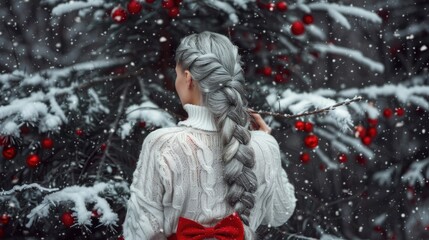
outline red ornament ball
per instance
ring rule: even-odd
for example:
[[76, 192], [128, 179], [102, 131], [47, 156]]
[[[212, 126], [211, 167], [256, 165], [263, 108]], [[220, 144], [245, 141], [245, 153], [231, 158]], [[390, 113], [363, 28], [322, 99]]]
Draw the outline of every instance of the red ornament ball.
[[135, 15], [135, 14], [139, 14], [142, 10], [142, 8], [143, 8], [141, 3], [137, 0], [132, 0], [128, 3], [127, 8], [129, 13]]
[[362, 138], [361, 139], [362, 143], [367, 146], [369, 146], [372, 142], [372, 138], [370, 136], [366, 136]]
[[390, 118], [392, 116], [393, 112], [391, 108], [385, 108], [383, 112], [384, 117], [386, 118]]
[[303, 17], [303, 23], [309, 25], [307, 24], [312, 24], [314, 22], [314, 18], [313, 16], [309, 14], [305, 14]]
[[319, 140], [317, 136], [315, 135], [309, 135], [305, 137], [304, 142], [307, 147], [313, 149], [317, 147], [318, 146], [318, 142]]
[[42, 148], [47, 149], [52, 149], [54, 144], [53, 140], [51, 138], [47, 137], [46, 137], [42, 139], [41, 144]]
[[281, 2], [278, 2], [277, 1], [276, 6], [278, 10], [283, 12], [286, 11], [287, 11], [288, 7], [287, 3], [284, 1], [279, 1]]
[[304, 131], [305, 127], [305, 123], [302, 121], [297, 121], [296, 120], [295, 125], [296, 130], [300, 131]]
[[308, 132], [312, 132], [313, 130], [313, 124], [309, 122], [305, 122], [304, 127], [304, 131]]
[[374, 127], [370, 127], [369, 129], [368, 127], [367, 134], [368, 136], [372, 138], [376, 137], [377, 133], [377, 129]]
[[310, 160], [310, 156], [309, 154], [304, 152], [304, 154], [303, 152], [300, 156], [300, 160], [303, 164], [307, 164]]
[[13, 159], [16, 155], [17, 154], [17, 150], [16, 147], [12, 146], [6, 146], [4, 147], [3, 148], [2, 155], [5, 159], [9, 160]]
[[122, 23], [126, 21], [127, 19], [127, 14], [126, 12], [122, 7], [118, 6], [112, 10], [111, 17], [114, 21], [118, 23]]
[[347, 155], [343, 153], [338, 156], [338, 161], [341, 163], [346, 163], [347, 161]]
[[26, 162], [28, 166], [28, 167], [33, 168], [35, 168], [40, 164], [41, 160], [40, 162], [40, 157], [36, 154], [29, 154], [27, 157]]
[[291, 27], [291, 31], [294, 35], [299, 36], [297, 35], [302, 35], [305, 31], [305, 29], [304, 24], [300, 21], [296, 21], [292, 23]]
[[272, 68], [268, 66], [265, 66], [262, 71], [265, 76], [271, 76], [272, 72]]
[[0, 221], [3, 225], [7, 225], [8, 224], [10, 220], [10, 216], [6, 213], [5, 213], [0, 217]]
[[400, 107], [401, 108], [395, 108], [395, 115], [399, 116], [403, 116], [405, 114], [405, 110], [404, 109]]
[[179, 16], [180, 12], [179, 8], [175, 7], [168, 9], [168, 14], [171, 18], [175, 18]]
[[66, 228], [70, 228], [74, 223], [74, 219], [71, 212], [64, 212], [61, 217], [61, 221]]

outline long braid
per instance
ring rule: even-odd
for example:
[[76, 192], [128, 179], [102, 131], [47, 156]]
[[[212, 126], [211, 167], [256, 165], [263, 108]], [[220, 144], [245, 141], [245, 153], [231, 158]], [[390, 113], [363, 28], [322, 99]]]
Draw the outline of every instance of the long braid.
[[228, 202], [238, 213], [244, 224], [249, 225], [250, 210], [254, 207], [255, 201], [254, 193], [258, 185], [256, 176], [252, 169], [255, 163], [254, 150], [248, 145], [251, 135], [248, 129], [250, 115], [246, 112], [248, 103], [245, 97], [244, 82], [240, 59], [237, 49], [224, 35], [208, 32], [194, 34], [184, 38], [176, 51], [176, 62], [181, 65], [183, 69], [188, 69], [191, 73], [193, 79], [197, 81], [202, 93], [203, 103], [213, 114], [222, 139], [222, 159], [225, 163], [224, 170], [225, 181], [230, 186], [226, 197]]

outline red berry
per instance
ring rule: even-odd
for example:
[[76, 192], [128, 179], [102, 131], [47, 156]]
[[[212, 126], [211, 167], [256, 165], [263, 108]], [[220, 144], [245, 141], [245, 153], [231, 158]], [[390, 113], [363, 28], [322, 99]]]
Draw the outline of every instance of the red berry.
[[28, 167], [32, 168], [36, 168], [40, 163], [40, 157], [36, 154], [29, 154], [27, 157], [26, 162], [28, 166]]
[[272, 72], [272, 68], [268, 66], [267, 66], [263, 68], [263, 74], [266, 76], [271, 76]]
[[81, 136], [83, 135], [83, 130], [79, 128], [78, 127], [75, 131], [76, 135]]
[[344, 154], [340, 154], [338, 157], [338, 159], [340, 163], [344, 163], [347, 162], [347, 155], [343, 153]]
[[309, 122], [305, 122], [304, 127], [304, 131], [308, 132], [312, 132], [313, 130], [313, 124]]
[[367, 120], [370, 126], [376, 126], [378, 123], [378, 119], [374, 119], [368, 118]]
[[105, 151], [107, 147], [106, 143], [102, 143], [104, 144], [101, 144], [100, 149], [103, 151]]
[[386, 118], [390, 118], [391, 117], [393, 113], [392, 109], [388, 108], [385, 108], [383, 112], [384, 117]]
[[10, 216], [6, 213], [4, 213], [0, 218], [0, 220], [3, 225], [7, 225], [8, 224], [10, 220]]
[[284, 1], [279, 1], [281, 2], [277, 2], [276, 5], [277, 9], [280, 11], [287, 11], [288, 7], [287, 3]]
[[124, 238], [121, 234], [121, 236], [119, 236], [117, 240], [124, 240]]
[[179, 8], [175, 7], [172, 7], [174, 8], [170, 8], [168, 11], [168, 15], [172, 18], [174, 18], [178, 17], [178, 16], [180, 12]]
[[315, 135], [309, 135], [305, 137], [304, 142], [307, 147], [313, 149], [317, 147], [318, 146], [318, 142], [319, 140], [317, 136]]
[[361, 125], [359, 125], [355, 127], [356, 131], [355, 136], [358, 137], [362, 138], [366, 136], [366, 129]]
[[100, 216], [100, 215], [97, 210], [93, 210], [91, 213], [91, 217], [95, 218], [99, 218]]
[[309, 154], [304, 152], [304, 154], [303, 152], [300, 156], [300, 160], [303, 164], [307, 164], [310, 160], [310, 156]]
[[278, 73], [275, 75], [275, 82], [279, 83], [283, 83], [286, 82], [286, 78], [282, 75], [284, 74]]
[[405, 110], [402, 108], [395, 108], [395, 115], [399, 116], [403, 116], [405, 114]]
[[128, 3], [127, 8], [129, 13], [132, 14], [139, 14], [141, 11], [143, 7], [142, 7], [141, 3], [137, 0], [132, 0]]
[[296, 21], [292, 23], [291, 27], [291, 31], [294, 35], [299, 36], [297, 35], [301, 35], [305, 32], [305, 28], [303, 23], [299, 21]]
[[370, 136], [366, 136], [362, 138], [361, 139], [362, 143], [365, 145], [369, 146], [372, 142], [372, 138]]
[[146, 122], [145, 121], [141, 121], [140, 123], [139, 121], [139, 127], [141, 128], [145, 128], [146, 126]]
[[118, 6], [112, 10], [111, 16], [114, 21], [118, 23], [122, 23], [126, 21], [127, 17], [127, 13], [126, 12], [122, 7]]
[[167, 9], [175, 7], [175, 3], [174, 0], [163, 0], [162, 5], [163, 8]]
[[296, 120], [295, 125], [296, 130], [300, 131], [304, 131], [305, 127], [305, 123], [302, 121], [297, 121]]
[[314, 20], [313, 16], [309, 14], [305, 14], [303, 17], [303, 22], [306, 24], [311, 24], [315, 21]]
[[366, 159], [363, 155], [357, 155], [356, 157], [356, 161], [361, 165], [365, 165], [367, 160]]
[[377, 129], [374, 127], [370, 127], [369, 129], [368, 127], [367, 134], [368, 136], [372, 138], [374, 138], [377, 134]]
[[3, 147], [2, 155], [5, 159], [10, 160], [14, 158], [16, 156], [17, 152], [16, 147], [12, 146], [7, 146]]
[[64, 212], [61, 217], [61, 220], [63, 224], [66, 228], [70, 228], [74, 223], [74, 219], [72, 215], [72, 213], [68, 212]]
[[47, 137], [46, 137], [42, 139], [41, 144], [42, 148], [47, 149], [52, 149], [54, 144], [53, 140], [51, 138]]

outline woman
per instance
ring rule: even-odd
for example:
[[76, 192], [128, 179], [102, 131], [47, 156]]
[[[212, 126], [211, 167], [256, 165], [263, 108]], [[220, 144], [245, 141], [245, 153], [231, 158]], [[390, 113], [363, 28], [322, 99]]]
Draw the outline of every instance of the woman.
[[243, 71], [237, 49], [226, 36], [210, 32], [203, 32], [185, 37], [176, 51], [176, 70], [177, 76], [175, 86], [181, 102], [188, 115], [188, 120], [179, 122], [177, 127], [159, 129], [151, 133], [145, 138], [137, 167], [134, 173], [127, 213], [123, 227], [125, 239], [217, 239], [221, 234], [226, 239], [256, 239], [255, 232], [260, 224], [275, 226], [283, 225], [291, 216], [295, 207], [294, 187], [289, 183], [286, 172], [282, 169], [278, 142], [270, 135], [270, 129], [258, 114], [252, 114], [261, 131], [249, 131], [250, 117], [245, 96]]

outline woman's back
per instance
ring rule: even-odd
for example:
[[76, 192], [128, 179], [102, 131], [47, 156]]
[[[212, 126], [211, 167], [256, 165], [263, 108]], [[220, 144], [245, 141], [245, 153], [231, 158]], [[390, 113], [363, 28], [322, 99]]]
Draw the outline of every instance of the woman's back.
[[[127, 217], [124, 227], [124, 237], [148, 239], [159, 231], [168, 236], [172, 235], [176, 230], [179, 217], [192, 219], [207, 227], [213, 226], [234, 211], [226, 200], [228, 186], [224, 179], [224, 164], [221, 159], [221, 141], [219, 133], [215, 131], [214, 122], [208, 121], [205, 107], [193, 105], [187, 105], [188, 112], [193, 111], [187, 121], [180, 122], [178, 127], [160, 129], [149, 134], [145, 140], [131, 189], [139, 198], [130, 199]], [[248, 144], [254, 149], [255, 157], [255, 164], [253, 170], [257, 176], [258, 186], [255, 195], [255, 205], [251, 210], [249, 226], [254, 232], [260, 224], [282, 225], [291, 216], [295, 207], [295, 198], [293, 186], [289, 183], [285, 171], [281, 168], [279, 147], [277, 141], [270, 135], [261, 131], [251, 131], [251, 140]]]

